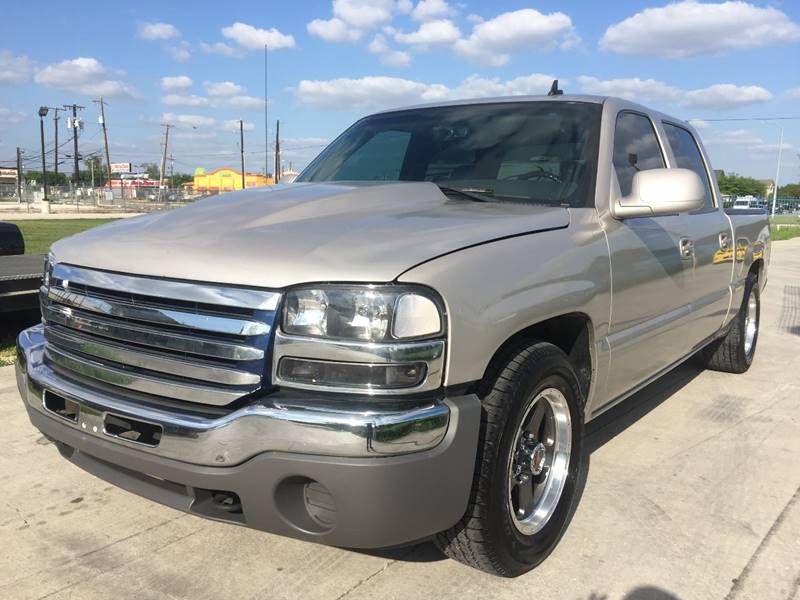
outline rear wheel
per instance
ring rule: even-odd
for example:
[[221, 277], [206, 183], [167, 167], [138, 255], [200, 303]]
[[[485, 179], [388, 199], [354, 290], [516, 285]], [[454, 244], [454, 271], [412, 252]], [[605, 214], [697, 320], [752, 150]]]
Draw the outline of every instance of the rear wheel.
[[437, 536], [436, 543], [446, 555], [468, 565], [494, 574], [512, 577], [528, 571], [545, 559], [557, 544], [574, 512], [581, 480], [586, 473], [583, 458], [583, 402], [577, 379], [568, 358], [561, 350], [549, 343], [536, 343], [516, 354], [498, 374], [492, 387], [483, 399], [483, 414], [480, 443], [472, 491], [467, 512], [457, 525]]
[[751, 272], [746, 281], [743, 301], [739, 311], [726, 335], [710, 344], [702, 351], [701, 356], [706, 367], [713, 370], [734, 373], [743, 373], [749, 369], [754, 358], [758, 337], [760, 321], [760, 295], [757, 276]]

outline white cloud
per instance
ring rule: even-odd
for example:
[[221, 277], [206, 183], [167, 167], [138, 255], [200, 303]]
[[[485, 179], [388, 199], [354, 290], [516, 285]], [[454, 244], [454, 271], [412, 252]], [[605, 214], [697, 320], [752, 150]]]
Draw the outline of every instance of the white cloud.
[[0, 123], [4, 123], [9, 124], [17, 123], [23, 121], [26, 117], [25, 113], [20, 112], [9, 108], [8, 107], [0, 106]]
[[148, 23], [142, 23], [139, 27], [138, 33], [140, 38], [147, 40], [167, 40], [180, 37], [179, 31], [171, 24], [160, 22], [150, 22]]
[[796, 99], [800, 99], [800, 87], [795, 87], [797, 88], [792, 88], [786, 91], [786, 95], [791, 98]]
[[332, 0], [332, 19], [314, 19], [307, 24], [307, 29], [310, 34], [329, 42], [354, 42], [362, 38], [366, 32], [370, 31], [382, 26], [388, 27], [395, 13], [407, 14], [413, 10], [413, 4], [408, 0]]
[[168, 51], [173, 60], [177, 62], [186, 62], [191, 59], [192, 55], [190, 49], [190, 44], [185, 41], [181, 41], [178, 45], [172, 46], [168, 48]]
[[244, 95], [238, 95], [236, 96], [231, 96], [226, 98], [225, 103], [228, 107], [235, 108], [246, 110], [264, 110], [264, 99], [259, 97]]
[[[762, 150], [767, 146], [762, 138], [751, 131], [746, 129], [736, 129], [727, 131], [717, 131], [716, 134], [704, 136], [704, 142], [709, 146], [718, 146], [726, 148], [737, 147], [745, 148], [749, 151], [758, 148]], [[777, 144], [773, 144], [774, 149], [777, 150]]]
[[560, 12], [545, 14], [529, 8], [500, 14], [495, 18], [478, 23], [474, 26], [470, 36], [455, 43], [455, 50], [464, 57], [474, 62], [491, 66], [502, 66], [510, 60], [510, 53], [516, 51], [549, 51], [554, 49], [565, 40], [573, 41], [577, 38], [570, 17]]
[[420, 0], [411, 13], [413, 19], [419, 21], [426, 21], [451, 16], [457, 11], [444, 0]]
[[201, 96], [193, 95], [167, 94], [161, 98], [162, 104], [174, 106], [191, 106], [195, 107], [200, 106], [207, 106], [209, 103], [209, 99]]
[[[501, 80], [497, 78], [486, 78], [475, 75], [470, 76], [451, 92], [450, 97], [458, 98], [527, 95], [541, 95], [547, 93], [556, 77], [552, 75], [542, 74], [531, 74], [526, 76], [522, 76], [509, 80]], [[561, 79], [561, 85], [567, 84], [567, 80]]]
[[33, 62], [26, 56], [16, 56], [8, 50], [2, 50], [0, 53], [0, 85], [15, 85], [27, 83], [31, 78], [34, 67]]
[[80, 57], [48, 65], [36, 73], [35, 81], [46, 86], [58, 88], [91, 96], [126, 97], [137, 97], [136, 91], [94, 58], [86, 57]]
[[589, 76], [578, 76], [578, 81], [584, 93], [605, 96], [614, 96], [636, 101], [669, 101], [678, 98], [681, 94], [680, 90], [663, 82], [651, 79], [627, 78], [604, 80]]
[[709, 122], [701, 119], [691, 119], [688, 121], [696, 130], [703, 130], [708, 129], [712, 126]]
[[242, 50], [224, 42], [217, 42], [212, 44], [201, 42], [200, 47], [204, 52], [212, 54], [217, 54], [230, 57], [236, 57], [243, 56], [244, 52]]
[[364, 30], [373, 29], [391, 21], [394, 12], [399, 6], [392, 0], [333, 0], [333, 15], [355, 28]]
[[555, 77], [538, 73], [509, 80], [491, 79], [472, 75], [455, 88], [436, 83], [430, 84], [406, 79], [381, 76], [371, 76], [358, 79], [302, 80], [294, 92], [300, 101], [307, 104], [326, 108], [350, 110], [371, 110], [419, 103], [461, 98], [517, 95], [544, 94]]
[[168, 91], [172, 91], [186, 89], [192, 86], [193, 82], [191, 78], [182, 74], [181, 76], [166, 76], [161, 78], [160, 83], [163, 90]]
[[209, 96], [231, 96], [240, 94], [246, 90], [243, 87], [230, 81], [218, 82], [210, 82], [206, 81], [204, 85]]
[[[240, 128], [239, 120], [225, 120], [222, 125], [223, 129], [226, 131], [238, 132]], [[242, 124], [242, 129], [245, 131], [251, 131], [255, 129], [254, 123], [245, 121]]]
[[200, 115], [168, 113], [162, 113], [161, 122], [179, 126], [187, 126], [195, 128], [215, 126], [216, 122], [216, 119], [209, 117]]
[[452, 44], [461, 38], [461, 32], [455, 24], [449, 19], [436, 20], [428, 21], [421, 24], [417, 31], [410, 33], [397, 32], [393, 38], [398, 42], [405, 44], [425, 46], [441, 44]]
[[699, 109], [721, 110], [737, 108], [768, 101], [772, 98], [772, 94], [762, 87], [753, 85], [749, 86], [739, 86], [731, 84], [716, 84], [708, 87], [685, 92], [684, 105], [690, 108]]
[[341, 19], [335, 17], [327, 20], [321, 19], [315, 19], [307, 24], [307, 29], [310, 34], [329, 42], [353, 42], [359, 40], [364, 33], [360, 30], [352, 28]]
[[404, 67], [410, 64], [411, 58], [408, 52], [393, 50], [388, 44], [385, 38], [382, 34], [377, 34], [373, 39], [368, 46], [368, 50], [372, 53], [378, 55], [382, 63], [388, 66], [397, 67]]
[[291, 48], [295, 46], [295, 40], [293, 36], [289, 34], [284, 34], [275, 28], [267, 29], [257, 28], [251, 25], [239, 22], [233, 24], [222, 29], [222, 35], [226, 38], [230, 39], [243, 48], [250, 50], [263, 50], [266, 44], [270, 50], [285, 48]]
[[700, 3], [693, 0], [687, 0], [658, 8], [648, 8], [608, 28], [600, 41], [600, 47], [605, 50], [622, 54], [660, 56], [671, 58], [682, 58], [705, 54], [714, 54], [800, 40], [800, 25], [793, 22], [780, 10], [770, 7], [758, 7], [744, 1], [730, 1], [718, 3]]

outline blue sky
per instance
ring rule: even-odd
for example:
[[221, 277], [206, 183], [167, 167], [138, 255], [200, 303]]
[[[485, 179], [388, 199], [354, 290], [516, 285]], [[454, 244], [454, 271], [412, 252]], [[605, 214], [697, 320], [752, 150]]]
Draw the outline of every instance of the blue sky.
[[[270, 138], [276, 117], [281, 119], [283, 157], [300, 168], [356, 117], [382, 108], [448, 98], [545, 92], [554, 76], [566, 91], [622, 95], [683, 118], [709, 119], [800, 116], [800, 2], [579, 2], [557, 1], [450, 2], [443, 0], [325, 0], [301, 2], [229, 2], [168, 3], [154, 2], [67, 5], [42, 1], [35, 9], [41, 20], [31, 24], [31, 8], [19, 2], [4, 7], [4, 22], [30, 25], [6, 30], [0, 42], [0, 166], [13, 161], [18, 144], [32, 158], [39, 154], [37, 107], [77, 102], [87, 107], [80, 115], [86, 123], [80, 139], [82, 154], [99, 150], [102, 141], [94, 98], [105, 96], [112, 162], [158, 161], [162, 121], [174, 124], [169, 145], [178, 171], [238, 165], [238, 118], [245, 121], [248, 171], [264, 167], [263, 43], [270, 44]], [[755, 121], [707, 122], [697, 124], [716, 167], [764, 178], [774, 178], [780, 124]], [[800, 121], [785, 121], [782, 182], [800, 180]], [[65, 121], [61, 121], [60, 143], [68, 139]], [[48, 116], [46, 135], [51, 146], [53, 124]]]

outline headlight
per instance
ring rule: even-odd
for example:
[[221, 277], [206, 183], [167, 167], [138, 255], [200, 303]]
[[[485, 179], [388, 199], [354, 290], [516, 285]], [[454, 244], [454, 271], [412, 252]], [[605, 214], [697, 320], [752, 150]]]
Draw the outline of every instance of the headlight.
[[309, 286], [289, 291], [285, 298], [281, 329], [276, 336], [273, 357], [275, 384], [283, 386], [304, 389], [386, 396], [431, 391], [442, 386], [446, 336], [446, 325], [443, 301], [434, 292], [421, 286], [405, 285], [352, 285], [334, 284]]
[[295, 289], [287, 294], [282, 328], [286, 334], [334, 339], [376, 342], [437, 336], [443, 332], [442, 310], [432, 293], [422, 288], [399, 286], [344, 286], [334, 285]]

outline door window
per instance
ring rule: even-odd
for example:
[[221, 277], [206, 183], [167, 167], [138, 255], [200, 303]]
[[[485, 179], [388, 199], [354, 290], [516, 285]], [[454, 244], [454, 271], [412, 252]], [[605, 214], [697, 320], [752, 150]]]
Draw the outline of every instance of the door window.
[[617, 118], [615, 130], [613, 162], [622, 196], [631, 194], [632, 182], [635, 172], [665, 167], [665, 163], [653, 125], [649, 118], [641, 114], [629, 112], [621, 112]]
[[705, 200], [703, 209], [714, 209], [713, 198], [706, 168], [696, 141], [689, 131], [681, 127], [668, 123], [663, 123], [669, 145], [675, 157], [677, 167], [689, 169], [695, 172], [700, 178], [704, 185], [705, 191]]

